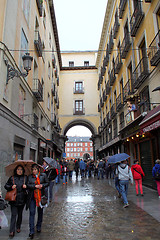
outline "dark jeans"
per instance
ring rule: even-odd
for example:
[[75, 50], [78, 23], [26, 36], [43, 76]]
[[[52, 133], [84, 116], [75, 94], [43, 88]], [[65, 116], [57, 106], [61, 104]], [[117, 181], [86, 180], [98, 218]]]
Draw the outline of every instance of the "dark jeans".
[[22, 228], [21, 227], [22, 220], [22, 216], [24, 205], [19, 206], [11, 205], [11, 216], [10, 229], [10, 233], [13, 232], [15, 232], [15, 228], [18, 229]]
[[[35, 220], [36, 208], [36, 202], [32, 197], [31, 203], [30, 201], [29, 212], [30, 210], [29, 220], [30, 234], [34, 234], [34, 224]], [[36, 224], [37, 230], [41, 230], [41, 228], [43, 217], [43, 208], [37, 207], [38, 212], [37, 225]]]

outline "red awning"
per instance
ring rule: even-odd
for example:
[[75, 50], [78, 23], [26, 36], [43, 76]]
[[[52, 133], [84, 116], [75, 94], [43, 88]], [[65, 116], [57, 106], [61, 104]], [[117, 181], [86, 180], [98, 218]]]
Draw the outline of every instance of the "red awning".
[[155, 129], [159, 127], [160, 127], [160, 105], [150, 111], [145, 117], [139, 125], [140, 125], [140, 130], [144, 132], [147, 132]]

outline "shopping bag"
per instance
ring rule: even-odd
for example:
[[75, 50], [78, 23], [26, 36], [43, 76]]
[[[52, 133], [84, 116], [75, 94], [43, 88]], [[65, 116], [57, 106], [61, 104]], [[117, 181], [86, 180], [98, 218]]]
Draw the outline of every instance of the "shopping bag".
[[0, 226], [3, 228], [8, 227], [8, 220], [3, 210], [1, 210], [0, 213]]

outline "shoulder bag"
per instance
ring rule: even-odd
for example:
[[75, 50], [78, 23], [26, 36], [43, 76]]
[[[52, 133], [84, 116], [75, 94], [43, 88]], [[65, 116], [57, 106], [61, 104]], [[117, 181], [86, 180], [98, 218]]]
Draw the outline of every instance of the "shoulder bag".
[[[18, 188], [15, 188], [10, 191], [7, 191], [5, 198], [6, 201], [16, 201], [17, 189]], [[12, 177], [13, 179], [13, 186], [15, 184], [14, 181], [14, 177]]]

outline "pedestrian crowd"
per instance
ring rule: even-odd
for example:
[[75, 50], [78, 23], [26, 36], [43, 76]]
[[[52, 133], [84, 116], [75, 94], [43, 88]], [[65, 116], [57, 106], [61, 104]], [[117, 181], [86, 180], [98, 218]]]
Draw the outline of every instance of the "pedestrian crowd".
[[[26, 174], [26, 170], [24, 166], [17, 161], [12, 173], [4, 187], [7, 191], [6, 196], [16, 190], [15, 200], [8, 200], [11, 208], [11, 216], [9, 233], [9, 237], [12, 238], [15, 236], [15, 232], [20, 233], [24, 208], [29, 209], [29, 235], [30, 239], [34, 239], [35, 230], [40, 234], [43, 218], [43, 211], [53, 199], [53, 189], [54, 183], [58, 184], [62, 181], [63, 185], [67, 184], [68, 182], [72, 180], [73, 170], [75, 172], [77, 180], [80, 174], [81, 179], [88, 178], [97, 178], [97, 180], [107, 178], [113, 178], [115, 181], [115, 186], [119, 198], [122, 198], [124, 208], [128, 207], [129, 205], [127, 197], [129, 181], [133, 186], [133, 179], [135, 182], [136, 195], [144, 196], [142, 184], [142, 180], [145, 175], [140, 165], [138, 160], [134, 160], [134, 164], [130, 167], [127, 160], [124, 160], [115, 164], [111, 164], [107, 159], [102, 159], [95, 161], [91, 159], [86, 160], [78, 159], [74, 159], [68, 160], [64, 159], [56, 161], [56, 165], [52, 166], [51, 162], [47, 161], [47, 157], [42, 166], [33, 162], [30, 168], [30, 174]], [[153, 177], [157, 185], [158, 195], [160, 199], [160, 161], [158, 158], [152, 172]], [[35, 222], [36, 208], [38, 215], [36, 225]], [[2, 206], [2, 202], [0, 200], [0, 211], [4, 209]], [[1, 195], [0, 199], [2, 199]]]

